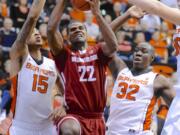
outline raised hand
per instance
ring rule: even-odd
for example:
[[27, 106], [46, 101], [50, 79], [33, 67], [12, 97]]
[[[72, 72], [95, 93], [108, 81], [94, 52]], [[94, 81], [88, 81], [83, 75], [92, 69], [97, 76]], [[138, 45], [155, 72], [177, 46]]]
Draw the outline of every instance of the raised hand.
[[100, 13], [100, 1], [98, 0], [86, 0], [90, 5], [91, 10], [94, 15], [96, 15]]
[[129, 15], [132, 17], [139, 19], [143, 17], [146, 13], [147, 12], [145, 12], [140, 8], [136, 6], [131, 6], [133, 7], [129, 8], [127, 12], [129, 12]]

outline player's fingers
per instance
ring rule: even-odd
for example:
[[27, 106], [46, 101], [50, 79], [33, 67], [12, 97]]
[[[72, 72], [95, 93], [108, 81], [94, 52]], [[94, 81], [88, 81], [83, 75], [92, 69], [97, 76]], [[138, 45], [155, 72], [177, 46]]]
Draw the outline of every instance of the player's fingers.
[[95, 5], [93, 4], [93, 0], [86, 0], [86, 3], [87, 1], [90, 5], [91, 6]]

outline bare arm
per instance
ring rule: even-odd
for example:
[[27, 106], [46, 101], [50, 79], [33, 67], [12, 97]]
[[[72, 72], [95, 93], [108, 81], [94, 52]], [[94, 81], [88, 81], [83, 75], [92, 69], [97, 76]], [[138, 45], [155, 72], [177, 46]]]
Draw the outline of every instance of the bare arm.
[[27, 18], [21, 30], [18, 35], [16, 40], [13, 45], [10, 51], [11, 65], [11, 66], [13, 69], [10, 76], [12, 76], [16, 75], [19, 71], [21, 67], [19, 67], [23, 64], [19, 62], [25, 58], [23, 57], [26, 57], [28, 53], [28, 49], [26, 45], [26, 42], [31, 35], [33, 30], [34, 30], [36, 24], [42, 9], [43, 9], [44, 3], [45, 5], [45, 0], [34, 0], [32, 6], [30, 10]]
[[61, 33], [59, 31], [59, 26], [61, 18], [63, 14], [63, 12], [65, 5], [65, 1], [67, 0], [57, 0], [56, 6], [55, 6], [54, 10], [53, 10], [48, 23], [47, 33], [48, 37], [48, 43], [50, 47], [52, 52], [53, 52], [53, 55], [58, 55], [59, 53], [63, 48], [63, 39]]
[[118, 44], [117, 41], [116, 37], [114, 33], [110, 27], [106, 22], [102, 16], [100, 12], [99, 5], [99, 0], [87, 0], [89, 3], [91, 7], [91, 10], [92, 12], [95, 16], [101, 32], [103, 37], [106, 44], [103, 47], [102, 45], [102, 49], [105, 55], [109, 56], [113, 56], [112, 55], [117, 49]]
[[156, 95], [158, 96], [162, 96], [165, 101], [168, 105], [170, 105], [172, 101], [175, 96], [175, 92], [172, 85], [169, 80], [169, 79], [166, 78], [162, 75], [158, 75], [154, 81], [154, 90]]
[[177, 10], [179, 9], [169, 7], [162, 3], [156, 0], [129, 0], [129, 3], [131, 3], [136, 5], [140, 7], [144, 10], [148, 12], [149, 13], [155, 14], [163, 18], [164, 19], [166, 19], [171, 22], [175, 24], [180, 25], [180, 10]]
[[127, 66], [123, 60], [119, 57], [116, 55], [114, 55], [112, 59], [109, 63], [109, 65], [108, 65], [111, 72], [113, 76], [113, 78], [115, 81], [118, 75], [121, 70], [127, 67]]
[[139, 19], [143, 17], [145, 13], [141, 10], [142, 9], [135, 6], [130, 7], [123, 15], [122, 15], [118, 17], [114, 20], [111, 22], [110, 26], [115, 33], [130, 17], [133, 17]]

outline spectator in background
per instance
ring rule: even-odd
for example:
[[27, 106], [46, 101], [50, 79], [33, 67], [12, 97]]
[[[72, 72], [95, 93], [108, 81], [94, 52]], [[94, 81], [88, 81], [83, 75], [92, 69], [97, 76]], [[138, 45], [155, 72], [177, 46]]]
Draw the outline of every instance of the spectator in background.
[[135, 34], [135, 38], [134, 41], [136, 45], [137, 45], [143, 42], [146, 42], [144, 33], [142, 32], [138, 32]]
[[161, 18], [155, 15], [147, 14], [149, 15], [146, 15], [142, 18], [140, 22], [143, 27], [144, 25], [144, 29], [147, 31], [151, 32], [152, 34], [157, 28], [159, 31], [161, 23], [160, 19]]
[[28, 9], [28, 4], [27, 0], [19, 0], [18, 3], [14, 3], [10, 8], [10, 16], [14, 22], [14, 26], [19, 29], [21, 29], [21, 28], [25, 21], [28, 14], [29, 8]]
[[127, 33], [123, 31], [119, 31], [119, 33], [118, 31], [116, 35], [118, 42], [118, 46], [119, 44], [117, 52], [118, 56], [122, 57], [120, 58], [126, 61], [129, 61], [132, 55], [132, 51], [134, 47], [134, 46], [130, 40], [131, 40]]
[[99, 26], [93, 22], [93, 20], [94, 16], [93, 16], [92, 12], [88, 11], [85, 13], [85, 23], [84, 23], [87, 29], [87, 35], [89, 39], [96, 40], [96, 39], [99, 35], [100, 31], [99, 30]]
[[106, 0], [105, 2], [104, 0], [101, 4], [100, 8], [102, 12], [103, 15], [109, 14], [112, 18], [114, 20], [116, 18], [113, 11], [113, 5], [114, 7], [112, 0]]
[[8, 15], [8, 10], [7, 1], [5, 0], [1, 0], [0, 3], [0, 13], [2, 17], [7, 17]]
[[5, 18], [4, 21], [3, 26], [0, 30], [0, 44], [3, 50], [3, 56], [6, 60], [9, 56], [9, 51], [17, 36], [17, 34], [13, 29], [13, 21], [9, 18]]
[[155, 31], [152, 36], [152, 39], [150, 40], [150, 44], [154, 47], [155, 51], [156, 59], [155, 59], [156, 61], [158, 57], [158, 61], [155, 62], [167, 63], [168, 58], [168, 54], [167, 45], [166, 41], [161, 38], [160, 35], [160, 31]]

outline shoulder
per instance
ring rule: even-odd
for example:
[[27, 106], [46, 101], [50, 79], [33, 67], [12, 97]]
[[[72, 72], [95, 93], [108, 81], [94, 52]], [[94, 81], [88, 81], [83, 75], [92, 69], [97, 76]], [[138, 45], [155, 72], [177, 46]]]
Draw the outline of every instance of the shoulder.
[[55, 61], [54, 60], [43, 56], [44, 62], [49, 62], [47, 63], [55, 64]]

